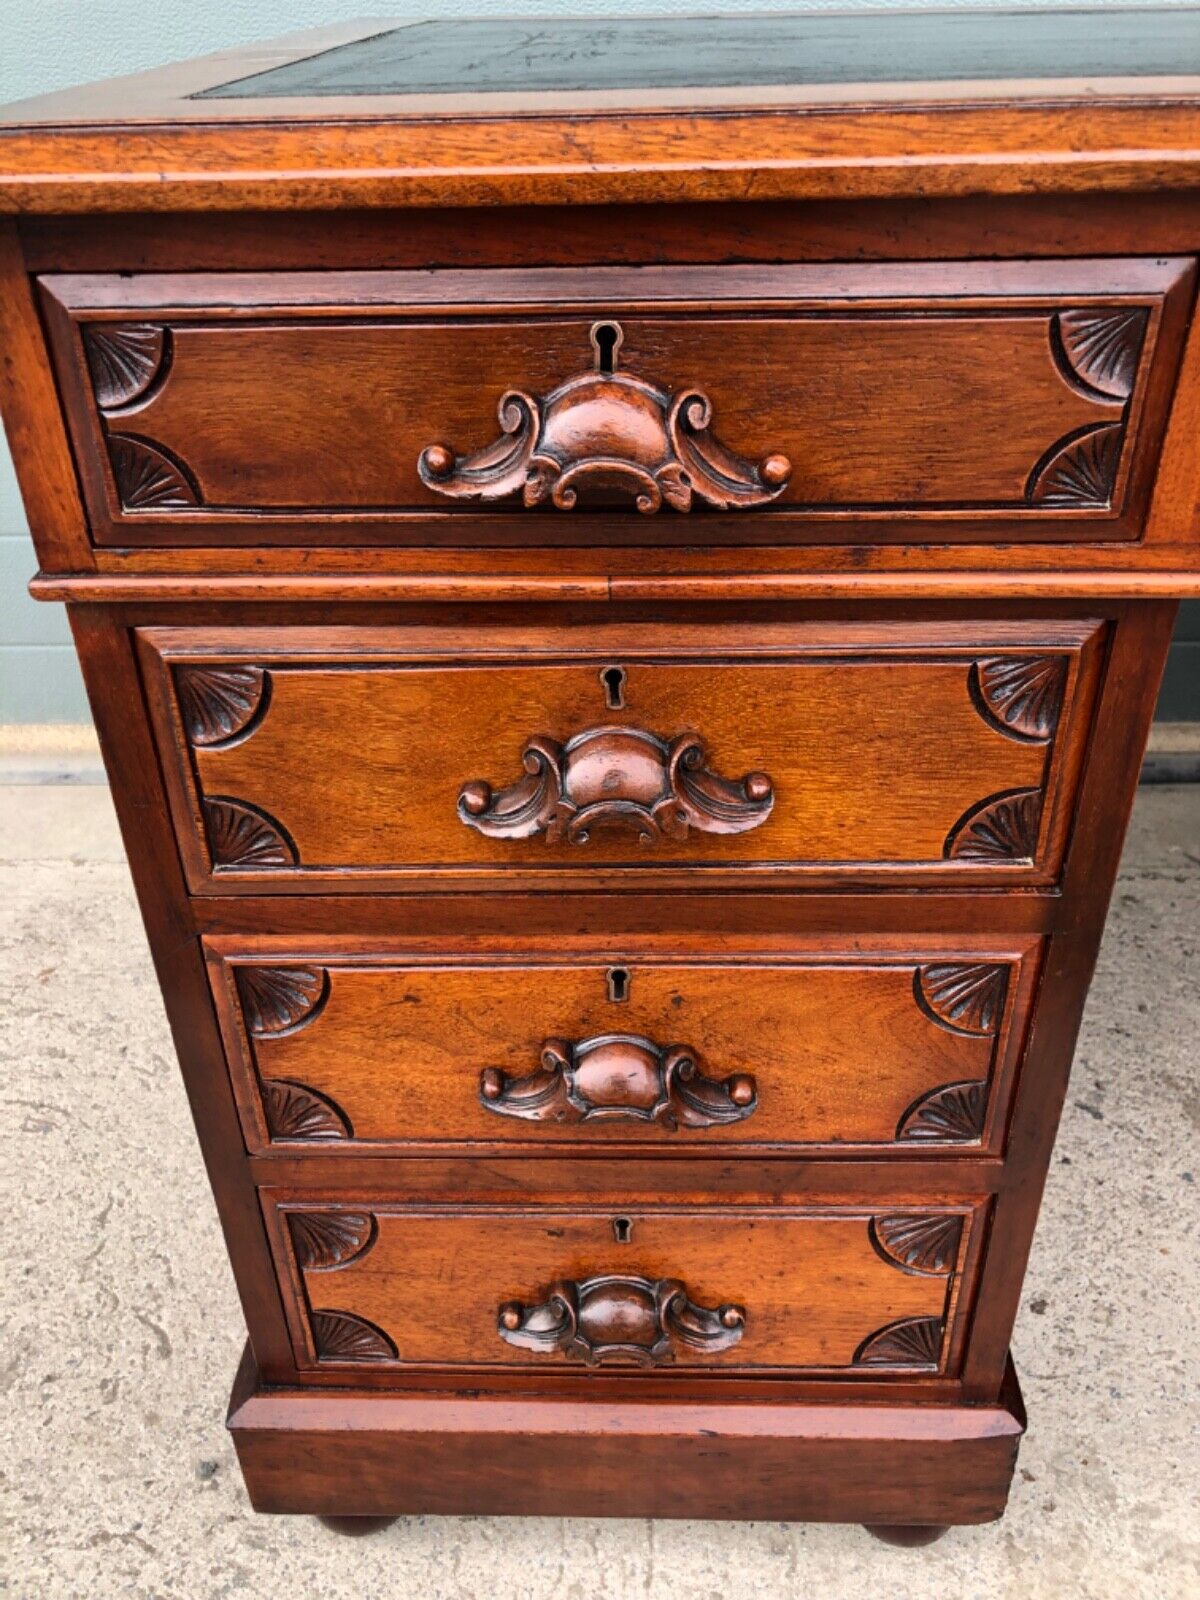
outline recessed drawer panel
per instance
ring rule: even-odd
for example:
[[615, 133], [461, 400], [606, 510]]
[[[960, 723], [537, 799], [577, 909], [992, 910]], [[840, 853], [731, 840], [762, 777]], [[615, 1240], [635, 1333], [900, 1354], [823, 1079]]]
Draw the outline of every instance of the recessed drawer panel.
[[141, 635], [145, 668], [189, 880], [197, 892], [373, 888], [415, 879], [434, 887], [549, 885], [796, 882], [1010, 885], [1051, 883], [1058, 873], [1099, 665], [1101, 624], [978, 622], [970, 624], [606, 625], [580, 629], [152, 629]]
[[823, 948], [782, 956], [714, 954], [695, 946], [686, 957], [564, 961], [547, 952], [498, 960], [399, 956], [370, 943], [305, 959], [281, 940], [259, 941], [253, 954], [228, 936], [205, 941], [248, 1147], [300, 1149], [320, 1157], [359, 1151], [400, 1155], [415, 1146], [523, 1146], [527, 1152], [592, 1152], [624, 1145], [663, 1152], [712, 1147], [803, 1147], [805, 1155], [882, 1148], [899, 1154], [999, 1151], [1038, 963], [1035, 941], [1012, 944], [927, 937], [918, 956], [912, 939], [824, 941]]
[[45, 278], [44, 298], [95, 537], [99, 543], [465, 543], [928, 542], [1133, 538], [1140, 531], [1180, 349], [1191, 265], [1179, 259], [1052, 262], [391, 273], [142, 275]]
[[320, 1372], [402, 1371], [413, 1367], [781, 1370], [864, 1377], [953, 1375], [961, 1341], [961, 1315], [978, 1250], [982, 1203], [756, 1209], [735, 1207], [648, 1208], [408, 1209], [380, 1200], [298, 1196], [267, 1190], [262, 1199], [277, 1256], [298, 1366]]

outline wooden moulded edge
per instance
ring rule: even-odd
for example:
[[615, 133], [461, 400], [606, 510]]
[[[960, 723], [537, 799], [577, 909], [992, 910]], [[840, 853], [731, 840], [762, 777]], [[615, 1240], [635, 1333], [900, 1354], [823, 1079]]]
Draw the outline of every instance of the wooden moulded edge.
[[205, 101], [204, 121], [184, 121], [178, 99], [147, 109], [141, 122], [114, 115], [88, 123], [11, 124], [0, 128], [0, 213], [75, 213], [323, 209], [768, 199], [783, 200], [983, 194], [1111, 192], [1194, 188], [1200, 181], [1200, 115], [1193, 95], [1168, 84], [1168, 97], [1091, 98], [1049, 83], [1038, 98], [975, 104], [934, 101], [916, 84], [912, 100], [874, 105], [612, 110], [444, 115], [434, 96], [407, 117], [363, 115], [353, 100], [322, 102], [324, 120], [305, 118], [273, 101], [260, 121], [221, 119]]
[[424, 572], [420, 573], [233, 574], [153, 573], [93, 574], [37, 574], [28, 586], [35, 600], [75, 603], [150, 602], [174, 603], [261, 601], [331, 602], [582, 601], [605, 604], [632, 601], [988, 600], [1200, 599], [1200, 567], [1167, 569], [1015, 570], [800, 572], [705, 574], [652, 574], [624, 577], [602, 574]]

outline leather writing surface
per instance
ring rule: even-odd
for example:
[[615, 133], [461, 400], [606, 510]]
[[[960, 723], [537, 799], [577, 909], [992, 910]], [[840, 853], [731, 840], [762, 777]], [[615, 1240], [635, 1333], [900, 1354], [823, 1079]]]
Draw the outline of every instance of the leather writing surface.
[[1146, 11], [994, 12], [874, 15], [752, 15], [737, 17], [504, 19], [428, 22], [388, 29], [364, 39], [204, 91], [195, 98], [238, 98], [733, 87], [880, 82], [1168, 76], [1200, 72], [1200, 10]]

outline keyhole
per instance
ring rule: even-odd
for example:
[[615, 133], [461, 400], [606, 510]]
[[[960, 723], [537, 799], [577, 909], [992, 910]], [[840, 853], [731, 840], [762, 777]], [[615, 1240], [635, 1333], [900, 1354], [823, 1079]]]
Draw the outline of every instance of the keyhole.
[[611, 1003], [624, 1003], [628, 1001], [630, 985], [630, 971], [623, 967], [613, 967], [608, 970], [606, 975], [608, 998]]
[[598, 322], [590, 329], [590, 336], [595, 352], [595, 369], [602, 374], [612, 374], [616, 369], [618, 352], [623, 342], [623, 330], [617, 322]]
[[617, 1243], [627, 1243], [631, 1241], [633, 1225], [631, 1219], [624, 1217], [613, 1218], [613, 1232]]
[[618, 666], [610, 666], [600, 672], [599, 677], [605, 691], [607, 709], [624, 709], [624, 688], [627, 675], [625, 669]]

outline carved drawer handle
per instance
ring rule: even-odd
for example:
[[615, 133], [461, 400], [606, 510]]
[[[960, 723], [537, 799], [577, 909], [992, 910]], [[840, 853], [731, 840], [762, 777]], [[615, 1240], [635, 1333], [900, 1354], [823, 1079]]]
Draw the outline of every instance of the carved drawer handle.
[[[437, 493], [459, 500], [494, 501], [520, 494], [526, 508], [546, 502], [562, 511], [576, 507], [580, 489], [599, 491], [599, 499], [616, 491], [632, 494], [638, 511], [653, 514], [665, 503], [682, 512], [690, 511], [694, 495], [720, 510], [757, 507], [776, 499], [787, 485], [792, 465], [784, 454], [768, 453], [756, 464], [729, 451], [709, 430], [713, 407], [706, 394], [694, 389], [674, 393], [644, 379], [612, 370], [622, 335], [616, 324], [598, 324], [591, 330], [597, 368], [571, 377], [543, 397], [509, 389], [499, 401], [500, 438], [475, 453], [459, 456], [447, 443], [432, 444], [422, 451], [417, 465], [422, 482]], [[607, 330], [613, 354], [604, 357], [598, 335]]]
[[700, 1128], [745, 1120], [758, 1107], [755, 1079], [748, 1074], [736, 1073], [721, 1081], [703, 1076], [691, 1051], [683, 1046], [659, 1047], [640, 1035], [605, 1034], [574, 1043], [549, 1037], [542, 1046], [540, 1067], [525, 1077], [513, 1078], [494, 1066], [483, 1070], [480, 1081], [481, 1103], [493, 1113], [526, 1120], [568, 1123], [604, 1121], [634, 1121], [655, 1123], [672, 1132], [681, 1125]]
[[741, 1339], [747, 1317], [744, 1308], [729, 1303], [710, 1310], [692, 1302], [683, 1283], [672, 1278], [653, 1281], [639, 1276], [601, 1275], [578, 1281], [566, 1281], [552, 1285], [541, 1303], [529, 1306], [513, 1301], [499, 1307], [497, 1332], [507, 1343], [539, 1353], [559, 1352], [592, 1365], [612, 1358], [649, 1366], [673, 1361], [676, 1344], [711, 1353], [727, 1350]]
[[690, 826], [709, 834], [736, 834], [756, 828], [768, 818], [774, 803], [773, 783], [765, 773], [750, 772], [737, 783], [719, 777], [704, 765], [704, 745], [695, 733], [685, 733], [668, 741], [636, 728], [607, 726], [588, 729], [562, 744], [541, 733], [528, 739], [521, 758], [526, 776], [498, 793], [484, 780], [469, 781], [460, 792], [457, 811], [462, 822], [493, 838], [524, 839], [543, 832], [547, 842], [585, 843], [596, 824], [616, 824], [636, 829], [643, 845], [662, 839], [685, 840]]

